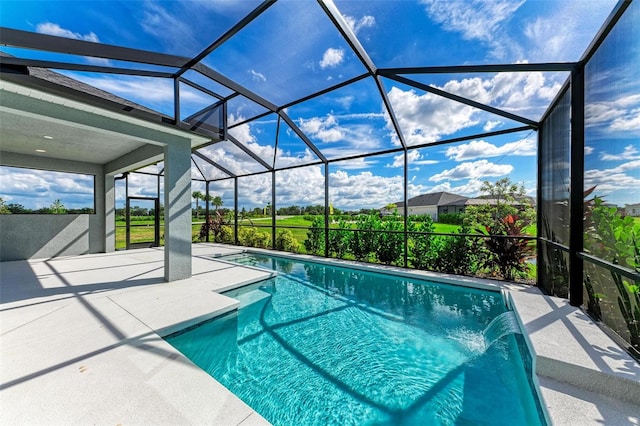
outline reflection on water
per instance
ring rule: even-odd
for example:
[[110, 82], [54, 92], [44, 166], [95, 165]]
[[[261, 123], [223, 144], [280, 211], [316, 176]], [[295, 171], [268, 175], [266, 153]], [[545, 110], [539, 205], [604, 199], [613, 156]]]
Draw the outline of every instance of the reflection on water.
[[278, 276], [228, 294], [241, 301], [241, 309], [236, 313], [167, 339], [173, 345], [274, 424], [289, 425], [320, 424], [541, 424], [540, 419], [514, 344], [500, 342], [485, 353], [482, 332], [492, 319], [504, 311], [501, 294], [429, 283], [392, 276], [252, 255], [235, 259], [243, 263], [272, 268], [280, 272]]

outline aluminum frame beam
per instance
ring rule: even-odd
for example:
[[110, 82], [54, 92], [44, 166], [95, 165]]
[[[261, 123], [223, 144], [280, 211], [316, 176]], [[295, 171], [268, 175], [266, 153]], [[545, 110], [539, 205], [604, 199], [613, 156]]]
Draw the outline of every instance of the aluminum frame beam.
[[461, 96], [452, 94], [428, 85], [403, 77], [396, 75], [384, 76], [396, 81], [449, 99], [470, 106], [513, 120], [525, 124], [538, 128], [539, 123], [536, 121], [507, 112], [503, 110], [480, 103]]
[[22, 66], [40, 68], [76, 71], [113, 74], [130, 75], [148, 77], [169, 78], [173, 78], [173, 73], [147, 70], [143, 70], [113, 67], [109, 67], [86, 64], [75, 64], [63, 62], [16, 58], [17, 57], [0, 56], [0, 64], [5, 65]]
[[120, 60], [128, 62], [141, 63], [164, 66], [175, 68], [182, 68], [191, 58], [159, 53], [138, 49], [117, 46], [44, 34], [30, 32], [3, 27], [0, 27], [0, 45], [67, 54], [107, 59]]

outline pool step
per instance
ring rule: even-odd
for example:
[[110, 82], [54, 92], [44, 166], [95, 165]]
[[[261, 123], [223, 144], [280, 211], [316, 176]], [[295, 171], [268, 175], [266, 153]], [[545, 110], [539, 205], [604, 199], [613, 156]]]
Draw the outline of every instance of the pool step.
[[272, 297], [270, 293], [261, 289], [256, 289], [234, 297], [240, 303], [239, 308], [240, 309], [261, 301], [270, 297]]

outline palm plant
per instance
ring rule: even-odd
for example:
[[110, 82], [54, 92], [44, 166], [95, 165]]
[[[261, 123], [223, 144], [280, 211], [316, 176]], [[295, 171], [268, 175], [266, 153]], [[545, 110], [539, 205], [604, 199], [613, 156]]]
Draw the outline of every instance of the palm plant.
[[199, 210], [199, 200], [203, 200], [205, 198], [201, 191], [195, 191], [193, 192], [192, 193], [192, 198], [194, 198], [196, 202], [196, 206], [195, 210], [196, 214], [196, 218], [198, 218]]

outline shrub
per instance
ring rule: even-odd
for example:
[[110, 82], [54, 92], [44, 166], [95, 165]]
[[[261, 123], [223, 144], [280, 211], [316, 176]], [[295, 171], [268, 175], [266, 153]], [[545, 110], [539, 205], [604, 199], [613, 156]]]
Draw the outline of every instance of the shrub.
[[351, 239], [351, 231], [347, 230], [348, 225], [344, 220], [340, 220], [338, 224], [338, 229], [329, 229], [329, 252], [336, 255], [334, 256], [338, 258], [343, 258], [346, 253], [348, 252], [350, 239]]
[[284, 229], [279, 231], [276, 237], [276, 241], [275, 248], [278, 250], [297, 253], [299, 249], [299, 244], [292, 232], [288, 229]]
[[[469, 237], [462, 235], [453, 235], [451, 236], [440, 237], [441, 241], [438, 248], [434, 270], [441, 272], [460, 275], [474, 275], [478, 272], [479, 266], [483, 259], [483, 253], [487, 253], [481, 241], [477, 238]], [[458, 232], [458, 234], [469, 234], [469, 229], [463, 226]]]
[[359, 215], [357, 219], [356, 226], [357, 230], [353, 232], [349, 242], [349, 249], [356, 259], [360, 261], [367, 261], [371, 255], [376, 251], [376, 233], [369, 230], [379, 229], [380, 217], [376, 214], [371, 214], [369, 215]]
[[381, 221], [379, 229], [387, 232], [382, 232], [376, 233], [376, 245], [375, 250], [376, 258], [381, 262], [387, 264], [397, 263], [402, 258], [404, 243], [404, 232], [393, 232], [396, 231], [403, 231], [404, 227], [403, 221], [399, 220], [398, 216], [394, 214], [392, 217], [396, 220], [387, 220]]
[[312, 216], [312, 223], [310, 227], [307, 232], [307, 238], [304, 242], [305, 250], [310, 254], [323, 255], [325, 242], [324, 237], [324, 216]]
[[252, 247], [263, 248], [271, 248], [271, 237], [266, 233], [261, 231], [254, 227], [244, 227], [239, 230], [238, 235], [238, 241], [240, 245]]
[[440, 223], [456, 225], [462, 225], [463, 223], [464, 215], [461, 213], [443, 213], [438, 215], [438, 222]]
[[424, 232], [434, 232], [433, 222], [430, 216], [420, 218], [423, 220], [417, 220], [413, 217], [409, 217], [408, 230], [411, 234], [409, 240], [409, 259], [413, 267], [419, 269], [433, 269], [435, 261], [436, 250], [432, 246], [438, 239], [432, 235], [422, 234]]

